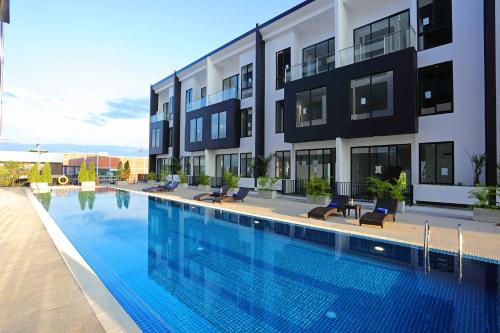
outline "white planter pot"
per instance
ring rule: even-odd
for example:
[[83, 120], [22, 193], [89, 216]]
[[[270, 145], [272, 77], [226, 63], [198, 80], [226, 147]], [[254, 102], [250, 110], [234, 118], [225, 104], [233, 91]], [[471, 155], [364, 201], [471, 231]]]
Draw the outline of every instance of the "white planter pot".
[[179, 186], [179, 188], [188, 188], [188, 183], [180, 183]]
[[319, 196], [315, 199], [313, 199], [310, 195], [306, 195], [307, 201], [307, 203], [320, 205], [325, 206], [329, 204], [330, 202], [330, 197], [328, 196]]
[[473, 220], [482, 222], [499, 223], [500, 221], [500, 209], [475, 208], [473, 208]]
[[50, 187], [49, 189], [48, 183], [44, 182], [31, 182], [30, 185], [30, 187], [33, 193], [49, 193], [50, 191]]
[[277, 191], [258, 191], [257, 196], [258, 198], [267, 199], [275, 199], [277, 195]]
[[203, 185], [199, 184], [197, 187], [198, 190], [204, 192], [210, 192], [211, 190], [211, 189], [210, 185]]
[[117, 185], [128, 185], [128, 181], [117, 181]]
[[405, 211], [405, 201], [403, 200], [404, 201], [399, 201], [398, 204], [397, 211], [401, 213], [404, 213]]
[[84, 182], [81, 182], [81, 190], [84, 191], [95, 191], [95, 187], [96, 187], [95, 181], [88, 181]]

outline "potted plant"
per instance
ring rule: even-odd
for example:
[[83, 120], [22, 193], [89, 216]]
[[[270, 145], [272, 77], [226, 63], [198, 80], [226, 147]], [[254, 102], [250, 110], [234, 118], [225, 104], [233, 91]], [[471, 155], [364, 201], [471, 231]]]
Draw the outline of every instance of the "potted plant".
[[179, 187], [184, 188], [188, 188], [187, 177], [184, 171], [183, 172], [182, 170], [178, 172], [179, 182]]
[[331, 195], [330, 190], [329, 183], [328, 179], [322, 179], [315, 176], [306, 182], [306, 194], [307, 202], [310, 203], [324, 205], [329, 205]]
[[387, 181], [385, 181], [377, 177], [369, 177], [367, 178], [368, 182], [368, 191], [374, 195], [374, 204], [376, 200], [376, 199], [383, 198], [391, 188], [391, 184]]
[[489, 203], [492, 196], [500, 196], [500, 189], [493, 187], [478, 187], [470, 191], [470, 197], [476, 199], [477, 203], [473, 205], [473, 220], [476, 221], [498, 223], [500, 220], [500, 207], [498, 201], [494, 204]]
[[96, 177], [95, 173], [94, 164], [91, 162], [88, 170], [85, 162], [84, 160], [81, 164], [80, 169], [78, 173], [78, 180], [81, 184], [81, 187], [82, 191], [95, 191], [95, 181]]
[[240, 176], [234, 174], [230, 171], [225, 171], [224, 173], [224, 177], [225, 185], [227, 185], [228, 189], [228, 195], [232, 195], [237, 189], [239, 185]]
[[48, 186], [48, 182], [45, 182], [44, 179], [40, 173], [39, 164], [35, 163], [30, 170], [30, 171], [28, 175], [28, 180], [30, 184], [30, 187], [34, 193], [46, 193], [50, 191], [50, 189]]
[[152, 184], [156, 183], [156, 173], [154, 171], [150, 171], [147, 176], [147, 178], [148, 184]]
[[210, 184], [210, 176], [209, 176], [202, 172], [198, 176], [198, 190], [200, 190], [204, 192], [210, 192], [211, 189]]
[[258, 177], [257, 182], [258, 188], [258, 192], [257, 196], [260, 198], [269, 199], [275, 199], [277, 195], [277, 191], [274, 188], [275, 184], [281, 179], [279, 178], [272, 178], [265, 176], [260, 176], [262, 177]]
[[404, 213], [405, 211], [405, 194], [407, 186], [406, 179], [406, 173], [402, 172], [400, 176], [397, 180], [396, 179], [394, 184], [392, 184], [388, 182], [389, 192], [390, 197], [398, 201], [398, 212]]
[[480, 179], [484, 168], [486, 164], [486, 154], [473, 154], [469, 156], [471, 163], [473, 167], [474, 178], [473, 181], [474, 186], [476, 186], [480, 185]]

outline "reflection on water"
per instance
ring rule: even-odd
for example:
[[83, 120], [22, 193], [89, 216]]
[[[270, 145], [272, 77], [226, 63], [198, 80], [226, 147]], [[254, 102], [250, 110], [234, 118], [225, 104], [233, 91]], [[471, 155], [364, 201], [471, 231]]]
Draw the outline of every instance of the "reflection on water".
[[84, 211], [86, 207], [90, 210], [92, 210], [93, 209], [96, 195], [94, 191], [79, 191], [78, 194], [78, 199], [80, 206], [80, 210]]
[[130, 192], [121, 190], [117, 190], [115, 196], [116, 194], [116, 203], [118, 208], [121, 209], [124, 207], [127, 209], [128, 209], [130, 202]]
[[48, 193], [40, 193], [36, 194], [36, 196], [41, 203], [44, 208], [48, 211], [50, 207], [51, 198], [51, 194], [50, 192]]

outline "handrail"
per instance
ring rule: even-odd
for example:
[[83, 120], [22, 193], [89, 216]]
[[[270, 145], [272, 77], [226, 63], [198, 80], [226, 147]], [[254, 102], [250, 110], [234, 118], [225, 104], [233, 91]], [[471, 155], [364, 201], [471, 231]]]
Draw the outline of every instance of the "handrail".
[[228, 89], [219, 91], [209, 95], [193, 101], [186, 104], [186, 112], [190, 112], [201, 108], [207, 106], [211, 105], [230, 99], [234, 98], [238, 98], [238, 89], [235, 87], [233, 87]]
[[462, 272], [463, 246], [463, 236], [461, 223], [457, 225], [458, 247], [458, 273], [459, 283], [461, 283], [462, 279]]
[[430, 232], [430, 224], [428, 220], [425, 221], [424, 232], [424, 245], [423, 243], [424, 251], [424, 269], [426, 273], [430, 271], [430, 261], [429, 252]]

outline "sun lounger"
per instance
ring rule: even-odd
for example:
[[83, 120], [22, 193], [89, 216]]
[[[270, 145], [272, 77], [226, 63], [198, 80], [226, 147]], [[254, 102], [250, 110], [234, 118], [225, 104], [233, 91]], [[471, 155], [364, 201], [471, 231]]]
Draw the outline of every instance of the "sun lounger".
[[243, 202], [245, 197], [247, 196], [250, 190], [249, 188], [245, 188], [241, 187], [243, 188], [239, 188], [238, 192], [233, 194], [230, 196], [224, 196], [211, 199], [213, 203], [232, 202], [241, 201]]
[[199, 201], [212, 199], [218, 197], [225, 196], [227, 195], [228, 187], [225, 185], [223, 185], [220, 189], [219, 191], [215, 191], [211, 193], [202, 193], [197, 195], [192, 198], [196, 201]]
[[395, 217], [397, 210], [397, 201], [393, 199], [389, 198], [382, 198], [377, 200], [376, 206], [373, 212], [366, 213], [361, 217], [359, 221], [360, 225], [364, 224], [375, 225], [379, 225], [382, 229], [385, 221], [392, 219], [395, 222]]
[[326, 220], [326, 217], [338, 213], [342, 212], [345, 218], [345, 207], [349, 200], [349, 196], [343, 195], [335, 195], [332, 199], [329, 205], [325, 206], [319, 206], [314, 208], [308, 212], [308, 218], [313, 218]]
[[158, 189], [162, 189], [168, 187], [170, 182], [164, 182], [163, 184], [155, 186], [149, 187], [142, 189], [142, 191], [150, 192], [154, 191]]

